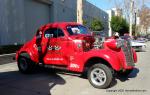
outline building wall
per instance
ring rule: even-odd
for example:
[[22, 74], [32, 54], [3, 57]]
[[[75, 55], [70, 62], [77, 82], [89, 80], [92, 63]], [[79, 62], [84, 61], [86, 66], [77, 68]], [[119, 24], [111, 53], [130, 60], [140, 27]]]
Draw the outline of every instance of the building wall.
[[56, 22], [67, 21], [76, 21], [76, 0], [53, 0], [53, 6], [52, 4], [53, 14], [53, 18], [52, 22]]
[[[76, 12], [77, 0], [0, 0], [0, 45], [8, 45], [16, 43], [21, 44], [25, 43], [27, 41], [31, 40], [33, 37], [38, 28], [42, 25], [51, 22], [71, 21], [76, 21], [77, 19]], [[84, 1], [84, 16], [83, 16], [86, 21], [87, 19], [89, 23], [91, 22], [93, 18], [98, 18], [102, 20], [104, 25], [105, 25], [105, 30], [103, 31], [107, 31], [107, 23], [108, 17], [107, 13], [93, 5], [85, 0]]]
[[[18, 40], [19, 41], [21, 42], [23, 40], [19, 38], [23, 37], [22, 36], [22, 34], [23, 33], [24, 33], [24, 20], [23, 16], [24, 16], [22, 11], [23, 9], [22, 5], [23, 6], [22, 0], [17, 0], [17, 2], [15, 2], [12, 0], [0, 0], [0, 44], [10, 44]], [[18, 4], [17, 8], [15, 7], [17, 3], [17, 6]], [[23, 32], [18, 32], [16, 31], [21, 31]]]
[[50, 5], [45, 3], [40, 2], [37, 0], [0, 0], [0, 45], [5, 45], [17, 43], [17, 44], [21, 44], [27, 41], [31, 40], [36, 31], [38, 27], [49, 22], [50, 22]]
[[[26, 40], [30, 40], [33, 36], [37, 30], [41, 25], [46, 24], [50, 22], [50, 14], [51, 16], [50, 11], [50, 5], [48, 4], [43, 3], [32, 0], [24, 0], [24, 14], [25, 18], [24, 16], [25, 22], [25, 32], [27, 32], [26, 37], [25, 36]], [[32, 36], [29, 36], [30, 35]]]

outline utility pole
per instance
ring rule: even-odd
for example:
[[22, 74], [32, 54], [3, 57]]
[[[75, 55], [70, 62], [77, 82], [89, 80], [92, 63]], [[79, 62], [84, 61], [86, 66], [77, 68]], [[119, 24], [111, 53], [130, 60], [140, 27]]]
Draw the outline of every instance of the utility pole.
[[83, 0], [77, 0], [77, 23], [83, 24]]
[[134, 0], [130, 0], [130, 24], [129, 31], [129, 35], [132, 36], [132, 29], [133, 17], [133, 12], [134, 4]]
[[137, 35], [136, 31], [137, 33], [136, 29], [137, 31], [137, 19], [138, 9], [136, 7], [134, 11], [135, 17], [135, 22], [134, 20], [135, 26], [135, 31], [134, 29], [135, 33], [134, 33], [136, 37]]

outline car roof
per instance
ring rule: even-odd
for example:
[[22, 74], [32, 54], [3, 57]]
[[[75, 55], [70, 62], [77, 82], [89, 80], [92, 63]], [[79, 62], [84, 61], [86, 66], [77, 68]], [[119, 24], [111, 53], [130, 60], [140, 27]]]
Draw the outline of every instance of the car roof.
[[[44, 26], [49, 27], [58, 27], [61, 28], [59, 27], [63, 28], [69, 25], [82, 25], [76, 22], [55, 22], [53, 23], [49, 23], [45, 25]], [[42, 27], [43, 27], [43, 26], [42, 26]]]
[[38, 29], [39, 31], [43, 32], [48, 29], [51, 28], [59, 28], [64, 29], [69, 25], [73, 26], [74, 25], [82, 25], [76, 22], [55, 22], [53, 23], [49, 23], [42, 26]]

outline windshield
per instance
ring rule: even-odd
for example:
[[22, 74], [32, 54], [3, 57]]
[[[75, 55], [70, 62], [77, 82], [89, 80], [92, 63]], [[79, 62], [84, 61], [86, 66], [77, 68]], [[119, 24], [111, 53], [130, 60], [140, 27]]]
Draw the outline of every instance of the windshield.
[[89, 31], [88, 33], [87, 28], [81, 25], [76, 25], [74, 26], [67, 26], [67, 30], [71, 36], [72, 35], [83, 34], [89, 34]]

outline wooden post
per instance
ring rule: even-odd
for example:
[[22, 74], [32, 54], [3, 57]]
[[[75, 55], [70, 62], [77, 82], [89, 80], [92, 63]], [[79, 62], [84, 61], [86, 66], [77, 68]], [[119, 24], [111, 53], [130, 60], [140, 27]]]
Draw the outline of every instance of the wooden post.
[[77, 0], [77, 23], [83, 24], [83, 0]]
[[132, 36], [132, 30], [133, 18], [133, 10], [134, 4], [134, 0], [130, 0], [130, 22], [129, 31], [129, 35]]

